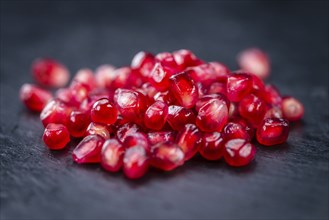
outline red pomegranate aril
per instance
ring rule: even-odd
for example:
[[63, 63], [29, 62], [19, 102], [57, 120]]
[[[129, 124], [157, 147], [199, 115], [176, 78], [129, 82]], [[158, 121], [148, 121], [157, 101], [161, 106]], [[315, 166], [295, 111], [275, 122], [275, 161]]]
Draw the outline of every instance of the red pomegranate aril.
[[273, 106], [272, 108], [268, 109], [264, 117], [264, 119], [269, 118], [283, 118], [283, 115], [281, 107], [277, 106]]
[[127, 149], [125, 152], [123, 160], [123, 170], [126, 177], [130, 179], [136, 179], [142, 177], [147, 171], [149, 167], [149, 162], [147, 154], [145, 150], [142, 146], [137, 145]]
[[251, 93], [253, 84], [252, 76], [248, 74], [242, 73], [233, 73], [228, 76], [226, 85], [227, 87], [227, 98], [231, 101], [235, 102], [239, 102], [243, 98], [249, 94]]
[[38, 83], [43, 86], [48, 87], [56, 87], [56, 88], [65, 86], [68, 83], [70, 76], [68, 69], [62, 64], [57, 61], [50, 59], [41, 58], [34, 61], [32, 65], [32, 74], [37, 83]]
[[54, 150], [59, 150], [64, 148], [70, 141], [70, 134], [67, 128], [63, 125], [61, 124], [57, 124], [52, 123], [48, 124], [44, 131], [43, 138], [44, 143], [46, 144], [49, 149]]
[[231, 140], [230, 140], [225, 143], [225, 147], [224, 158], [227, 164], [234, 167], [246, 166], [247, 165], [254, 159], [256, 151], [256, 149], [254, 145], [250, 143], [243, 139], [233, 139]]
[[242, 99], [239, 104], [239, 114], [249, 122], [255, 129], [261, 123], [267, 111], [267, 106], [265, 102], [260, 98], [252, 94], [250, 94]]
[[249, 141], [252, 139], [247, 131], [245, 126], [240, 123], [233, 121], [231, 121], [227, 123], [223, 129], [223, 133], [225, 137], [226, 140], [235, 139], [243, 139]]
[[113, 74], [115, 75], [115, 76], [110, 86], [106, 87], [109, 89], [114, 90], [118, 88], [126, 88], [130, 87], [131, 84], [135, 82], [130, 81], [129, 79], [132, 73], [132, 69], [129, 67], [123, 67], [116, 69]]
[[152, 147], [151, 154], [150, 163], [152, 166], [165, 171], [170, 171], [184, 164], [184, 153], [181, 148], [177, 145], [172, 143], [158, 143]]
[[186, 124], [183, 129], [178, 134], [176, 138], [176, 142], [179, 147], [183, 150], [185, 156], [185, 160], [189, 160], [190, 159], [197, 153], [198, 149], [199, 146], [202, 139], [201, 133], [197, 127], [193, 124]]
[[277, 88], [273, 85], [270, 84], [265, 86], [265, 93], [263, 97], [265, 101], [269, 104], [273, 106], [277, 106], [281, 105], [282, 101], [282, 98]]
[[211, 84], [208, 90], [208, 94], [213, 94], [217, 93], [218, 95], [218, 93], [226, 95], [227, 91], [226, 90], [226, 84], [221, 82], [215, 82]]
[[196, 124], [200, 130], [204, 131], [205, 132], [212, 132], [216, 131], [220, 132], [222, 130], [228, 119], [228, 108], [225, 100], [224, 99], [216, 98], [212, 98], [203, 104], [198, 111], [198, 114], [196, 120]]
[[289, 123], [286, 119], [278, 118], [267, 118], [261, 123], [256, 132], [256, 137], [258, 142], [263, 145], [268, 146], [270, 146], [284, 143], [287, 139], [289, 134]]
[[161, 101], [167, 104], [168, 105], [172, 105], [177, 104], [177, 102], [175, 98], [171, 92], [170, 90], [166, 90], [168, 91], [160, 92], [156, 93], [154, 96], [154, 100], [157, 101]]
[[255, 75], [250, 75], [252, 76], [253, 84], [252, 93], [257, 96], [261, 98], [264, 98], [265, 93], [266, 95], [265, 89], [265, 85], [263, 81], [258, 77]]
[[153, 68], [155, 64], [155, 58], [153, 54], [144, 51], [140, 51], [142, 52], [137, 53], [132, 60], [131, 67], [131, 68], [135, 69], [139, 71], [143, 77], [148, 78], [150, 73]]
[[161, 130], [166, 122], [168, 114], [168, 107], [166, 103], [159, 101], [155, 101], [146, 111], [144, 117], [144, 123], [147, 128], [155, 130]]
[[73, 79], [73, 81], [76, 81], [81, 83], [89, 87], [89, 90], [92, 90], [96, 88], [97, 87], [97, 83], [93, 72], [91, 69], [85, 68], [84, 69], [80, 69], [76, 74]]
[[119, 127], [117, 130], [116, 136], [118, 140], [123, 144], [128, 136], [137, 132], [141, 130], [140, 129], [139, 126], [133, 123], [129, 122], [129, 123], [124, 124], [120, 126]]
[[199, 152], [201, 155], [203, 157], [208, 160], [218, 160], [222, 158], [224, 153], [224, 138], [222, 134], [218, 132], [213, 132], [211, 133], [205, 133], [202, 138], [202, 141], [199, 148]]
[[107, 126], [106, 125], [97, 123], [91, 122], [87, 128], [86, 131], [85, 135], [98, 135], [104, 138], [105, 139], [109, 139], [110, 137], [110, 133]]
[[175, 60], [173, 55], [171, 53], [167, 52], [164, 52], [157, 54], [155, 57], [158, 62], [159, 62], [164, 66], [171, 68], [174, 72], [178, 72], [182, 70], [180, 68], [177, 64]]
[[183, 73], [176, 74], [171, 77], [170, 78], [170, 90], [176, 99], [180, 104], [182, 106], [186, 108], [193, 108], [198, 99], [198, 89], [196, 85], [189, 75], [187, 73], [183, 72]]
[[203, 105], [204, 105], [213, 99], [217, 99], [224, 100], [226, 103], [228, 107], [230, 103], [225, 96], [226, 95], [220, 94], [207, 94], [209, 95], [205, 95], [199, 98], [195, 105], [195, 110], [198, 112]]
[[182, 49], [181, 50], [175, 51], [173, 53], [174, 58], [177, 64], [181, 70], [185, 69], [188, 67], [196, 66], [202, 64], [203, 62], [199, 59], [197, 58], [195, 54], [193, 54], [190, 50]]
[[90, 122], [90, 117], [88, 113], [83, 111], [77, 110], [73, 110], [71, 113], [69, 118], [67, 122], [67, 127], [71, 135], [72, 136], [77, 138], [85, 136], [87, 128], [89, 125], [91, 121]]
[[168, 114], [167, 121], [173, 130], [179, 131], [183, 129], [186, 124], [194, 124], [196, 120], [196, 117], [192, 109], [188, 109], [180, 106], [175, 105], [171, 105], [168, 109]]
[[282, 101], [282, 111], [284, 118], [292, 122], [300, 120], [303, 117], [304, 113], [304, 107], [302, 103], [295, 98], [291, 97], [284, 97]]
[[90, 90], [90, 86], [82, 82], [76, 81], [72, 81], [70, 87], [69, 87], [71, 95], [70, 96], [71, 99], [70, 100], [68, 104], [68, 105], [76, 107], [79, 107], [84, 100], [88, 97]]
[[101, 166], [106, 170], [110, 172], [115, 172], [119, 171], [123, 164], [123, 158], [125, 151], [125, 149], [122, 144], [121, 144], [115, 139], [109, 139], [104, 142], [104, 143], [102, 147], [101, 154]]
[[239, 65], [242, 69], [255, 75], [262, 79], [264, 79], [268, 77], [270, 70], [270, 65], [269, 60], [266, 54], [261, 50], [257, 48], [251, 48], [243, 51], [238, 55], [238, 61]]
[[174, 70], [166, 66], [165, 66], [158, 62], [158, 63], [155, 64], [154, 67], [151, 72], [149, 77], [149, 81], [153, 87], [154, 86], [158, 91], [166, 91], [169, 87], [169, 78], [174, 74]]
[[62, 102], [60, 100], [54, 99], [47, 103], [47, 104], [41, 112], [40, 115], [40, 119], [44, 126], [45, 127], [50, 123], [62, 124], [65, 125], [67, 124], [67, 120], [71, 112], [71, 108], [70, 108]]
[[95, 102], [91, 110], [91, 120], [96, 123], [109, 124], [114, 124], [117, 119], [118, 112], [116, 108], [108, 99], [104, 98]]
[[31, 84], [23, 84], [21, 88], [19, 93], [20, 99], [27, 108], [32, 111], [41, 112], [42, 110], [46, 105], [52, 98], [52, 94], [51, 93], [36, 86]]
[[88, 135], [79, 143], [73, 151], [72, 155], [75, 162], [80, 164], [85, 163], [99, 163], [101, 160], [101, 152], [104, 141], [104, 140], [105, 139], [98, 135]]
[[107, 64], [106, 64], [98, 67], [95, 72], [95, 78], [98, 88], [107, 88], [111, 86], [112, 82], [115, 78], [115, 67], [111, 65]]
[[145, 148], [146, 152], [150, 152], [150, 144], [147, 137], [144, 133], [139, 132], [135, 132], [135, 133], [128, 134], [128, 135], [123, 143], [123, 145], [126, 149], [137, 145], [144, 147], [144, 150]]
[[148, 139], [152, 146], [156, 144], [165, 142], [172, 143], [175, 141], [176, 137], [176, 132], [172, 131], [161, 131], [157, 132], [149, 132], [147, 135]]
[[148, 83], [144, 83], [141, 87], [142, 88], [136, 88], [136, 90], [140, 92], [145, 96], [152, 100], [154, 100], [155, 95], [159, 92], [151, 85], [151, 84], [147, 82]]
[[217, 79], [221, 82], [226, 82], [226, 80], [231, 71], [228, 68], [228, 67], [221, 63], [217, 62], [209, 62], [209, 63], [212, 67], [213, 68], [216, 75], [217, 75]]

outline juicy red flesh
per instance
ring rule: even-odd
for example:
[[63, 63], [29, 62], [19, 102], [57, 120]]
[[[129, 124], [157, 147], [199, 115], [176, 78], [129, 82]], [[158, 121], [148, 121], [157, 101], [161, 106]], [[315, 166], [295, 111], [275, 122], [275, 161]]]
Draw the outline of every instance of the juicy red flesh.
[[57, 124], [51, 123], [49, 124], [48, 124], [44, 131], [43, 138], [43, 140], [47, 147], [52, 150], [59, 150], [64, 148], [70, 141], [70, 134], [68, 130], [64, 125], [60, 124]]
[[278, 118], [266, 118], [261, 124], [258, 128], [256, 134], [257, 141], [261, 144], [266, 146], [270, 146], [284, 143], [287, 139], [289, 134], [289, 123], [286, 119]]
[[23, 84], [21, 88], [19, 93], [20, 97], [20, 99], [30, 111], [41, 112], [42, 110], [46, 105], [52, 98], [52, 97], [51, 93], [36, 86], [31, 84]]
[[248, 165], [254, 158], [256, 151], [256, 149], [254, 145], [250, 143], [243, 139], [232, 139], [225, 143], [225, 149], [224, 158], [227, 164], [231, 166], [238, 167]]
[[[199, 153], [206, 160], [219, 160], [223, 157], [230, 166], [245, 166], [253, 160], [255, 155], [255, 148], [251, 141], [258, 141], [261, 145], [270, 146], [280, 144], [287, 140], [289, 132], [289, 122], [300, 121], [304, 113], [304, 105], [295, 98], [281, 95], [276, 87], [263, 81], [270, 73], [270, 61], [263, 51], [253, 48], [240, 53], [238, 60], [241, 70], [232, 72], [221, 62], [204, 62], [191, 51], [184, 49], [171, 52], [161, 52], [155, 55], [149, 52], [141, 51], [134, 56], [131, 65], [116, 68], [109, 64], [99, 66], [95, 71], [87, 68], [80, 69], [75, 75], [69, 85], [65, 87], [69, 79], [69, 72], [65, 66], [52, 59], [38, 59], [32, 65], [32, 75], [41, 87], [31, 84], [24, 84], [20, 91], [20, 100], [31, 111], [40, 112], [40, 119], [45, 128], [43, 139], [48, 148], [57, 150], [65, 147], [70, 141], [70, 136], [83, 139], [73, 151], [73, 160], [78, 163], [99, 163], [106, 171], [116, 172], [122, 169], [127, 178], [134, 179], [142, 177], [150, 166], [165, 171], [173, 170]], [[60, 88], [56, 91], [44, 90], [46, 88]]]

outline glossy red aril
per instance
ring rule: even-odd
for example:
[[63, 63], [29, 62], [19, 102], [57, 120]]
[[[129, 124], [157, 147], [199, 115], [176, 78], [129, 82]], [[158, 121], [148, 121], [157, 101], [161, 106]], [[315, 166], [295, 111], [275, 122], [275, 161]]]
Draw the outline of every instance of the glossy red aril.
[[165, 171], [170, 171], [174, 169], [179, 166], [183, 165], [184, 163], [184, 153], [178, 145], [171, 143], [158, 143], [152, 147], [150, 163], [152, 166]]
[[281, 107], [277, 106], [273, 106], [272, 108], [268, 109], [264, 117], [264, 119], [269, 118], [283, 118], [283, 115]]
[[208, 160], [217, 160], [221, 159], [224, 153], [224, 143], [225, 143], [224, 139], [223, 134], [222, 134], [218, 132], [213, 132], [209, 133], [205, 133], [202, 138], [202, 141], [199, 148], [199, 152], [201, 155], [203, 157]]
[[85, 68], [84, 69], [80, 69], [76, 74], [73, 79], [73, 81], [76, 81], [88, 86], [89, 88], [89, 90], [95, 89], [97, 87], [97, 83], [93, 72], [91, 69]]
[[265, 101], [269, 104], [273, 106], [277, 106], [281, 105], [282, 101], [282, 98], [277, 88], [273, 85], [270, 84], [265, 86], [265, 93], [263, 97]]
[[64, 148], [70, 141], [70, 134], [67, 128], [63, 125], [61, 124], [57, 124], [52, 123], [48, 124], [44, 131], [43, 138], [44, 143], [46, 144], [49, 149], [54, 150], [59, 150]]
[[118, 88], [126, 88], [131, 87], [129, 86], [135, 82], [129, 80], [129, 76], [130, 77], [132, 73], [132, 69], [129, 67], [123, 67], [116, 69], [113, 74], [115, 75], [115, 76], [110, 86], [106, 87], [109, 89], [114, 90]]
[[190, 50], [182, 49], [181, 50], [175, 51], [173, 53], [174, 58], [176, 62], [180, 69], [185, 69], [188, 67], [196, 66], [202, 64], [203, 62], [199, 59], [197, 58], [195, 54], [193, 54]]
[[120, 126], [119, 127], [117, 130], [116, 136], [118, 140], [123, 144], [128, 136], [133, 134], [141, 130], [140, 129], [136, 124], [129, 122], [130, 123], [126, 123]]
[[115, 69], [115, 67], [111, 65], [107, 64], [106, 65], [102, 65], [97, 68], [95, 72], [95, 79], [98, 87], [101, 88], [108, 88], [111, 86], [112, 82], [115, 78], [115, 73], [114, 75]]
[[226, 84], [221, 82], [215, 82], [211, 84], [208, 90], [208, 94], [213, 94], [217, 93], [218, 95], [218, 93], [226, 95], [227, 93], [226, 88]]
[[269, 60], [266, 54], [261, 50], [257, 48], [251, 48], [243, 51], [238, 55], [238, 61], [239, 65], [242, 69], [255, 75], [262, 79], [264, 79], [268, 77], [270, 70], [270, 65]]
[[37, 83], [38, 83], [43, 86], [50, 87], [60, 87], [64, 86], [68, 83], [70, 76], [68, 69], [62, 64], [52, 59], [38, 59], [33, 62], [32, 67], [32, 74]]
[[252, 94], [250, 94], [242, 99], [239, 104], [239, 114], [249, 122], [252, 126], [256, 128], [262, 121], [267, 111], [267, 107], [265, 102], [260, 98]]
[[207, 132], [221, 131], [226, 123], [228, 119], [228, 110], [227, 103], [224, 99], [216, 98], [212, 98], [206, 102], [199, 108], [198, 113], [196, 120], [196, 124], [200, 130]]
[[45, 127], [50, 123], [54, 123], [66, 125], [68, 117], [69, 117], [71, 110], [71, 108], [70, 108], [62, 102], [56, 99], [55, 99], [51, 101], [45, 106], [40, 115], [40, 119], [44, 126]]
[[117, 119], [118, 112], [116, 108], [108, 99], [104, 98], [95, 102], [91, 110], [91, 120], [96, 123], [109, 124], [114, 124]]
[[268, 146], [276, 145], [279, 144], [283, 143], [287, 140], [289, 133], [289, 123], [286, 119], [278, 118], [267, 118], [261, 123], [256, 132], [256, 137], [258, 142], [263, 145]]
[[130, 134], [126, 137], [124, 143], [123, 141], [123, 145], [126, 149], [137, 145], [144, 147], [144, 148], [148, 153], [150, 150], [150, 144], [147, 137], [144, 133], [140, 132], [135, 132]]
[[284, 97], [282, 101], [282, 111], [284, 118], [285, 118], [290, 121], [297, 121], [301, 119], [303, 117], [304, 113], [304, 107], [302, 103], [296, 99], [292, 97]]
[[79, 143], [73, 151], [72, 155], [75, 162], [80, 164], [85, 163], [99, 163], [101, 160], [101, 152], [104, 141], [104, 140], [105, 139], [98, 135], [88, 135]]
[[83, 111], [77, 110], [73, 110], [70, 115], [67, 122], [67, 127], [71, 135], [71, 136], [79, 138], [85, 136], [88, 125], [89, 127], [90, 121], [90, 117], [88, 113]]
[[131, 67], [132, 68], [139, 71], [143, 77], [148, 78], [149, 75], [154, 66], [155, 62], [155, 58], [153, 54], [144, 51], [140, 51], [142, 52], [137, 53], [132, 60]]
[[154, 67], [151, 72], [149, 77], [149, 81], [153, 87], [154, 86], [158, 91], [165, 91], [168, 89], [169, 85], [169, 78], [174, 74], [174, 70], [166, 66], [165, 66], [158, 62], [158, 63], [155, 64]]
[[179, 131], [183, 129], [186, 123], [187, 124], [194, 124], [196, 120], [196, 117], [192, 109], [188, 109], [180, 106], [175, 105], [171, 105], [168, 109], [168, 114], [167, 121], [172, 128], [174, 130]]
[[146, 111], [144, 117], [144, 123], [147, 128], [155, 130], [161, 130], [166, 122], [168, 114], [168, 107], [166, 103], [159, 101], [155, 101]]
[[225, 147], [224, 158], [227, 164], [231, 166], [238, 167], [248, 165], [254, 158], [256, 151], [256, 149], [254, 145], [250, 143], [243, 139], [233, 139], [231, 140], [230, 140], [225, 143]]
[[121, 144], [115, 139], [109, 139], [104, 142], [104, 143], [102, 147], [101, 154], [101, 166], [106, 170], [110, 172], [115, 172], [119, 171], [122, 166], [123, 162], [123, 158], [125, 150], [125, 149], [122, 144]]
[[36, 86], [31, 84], [23, 84], [21, 88], [19, 93], [20, 97], [20, 99], [28, 109], [33, 111], [40, 112], [52, 98], [52, 94], [51, 93]]
[[253, 84], [252, 76], [248, 74], [242, 73], [233, 73], [235, 74], [230, 74], [227, 78], [227, 85], [226, 83], [227, 89], [227, 98], [231, 101], [235, 102], [239, 102], [243, 98], [249, 94], [251, 93]]
[[195, 83], [187, 73], [183, 72], [178, 74], [173, 75], [170, 79], [170, 90], [176, 99], [180, 104], [182, 106], [186, 108], [193, 108], [198, 99], [198, 89]]
[[124, 155], [123, 162], [123, 169], [125, 176], [129, 178], [130, 179], [136, 179], [142, 177], [147, 171], [149, 167], [149, 162], [147, 154], [145, 150], [142, 146], [137, 145], [127, 149]]
[[90, 90], [90, 86], [82, 82], [76, 81], [72, 81], [70, 87], [69, 86], [70, 92], [69, 96], [70, 100], [68, 104], [69, 105], [76, 107], [79, 107], [84, 100], [88, 97]]
[[157, 92], [154, 96], [154, 100], [157, 101], [161, 101], [167, 104], [168, 105], [172, 105], [177, 104], [177, 102], [175, 98], [171, 92], [170, 90], [166, 90], [168, 91], [161, 92]]
[[110, 133], [107, 126], [106, 125], [97, 123], [91, 122], [87, 128], [85, 134], [88, 135], [98, 135], [106, 139], [110, 138]]
[[175, 141], [176, 137], [176, 132], [172, 131], [161, 131], [157, 132], [148, 132], [148, 139], [152, 146], [158, 143], [168, 142], [169, 143], [173, 143]]
[[181, 71], [180, 67], [177, 64], [175, 60], [173, 55], [171, 53], [167, 52], [164, 52], [157, 54], [155, 58], [159, 62], [164, 66], [171, 68], [175, 73]]
[[194, 156], [198, 150], [201, 140], [202, 137], [200, 132], [198, 128], [193, 124], [186, 124], [183, 129], [178, 134], [176, 138], [176, 142], [178, 146], [182, 149], [185, 155], [185, 160], [188, 160]]

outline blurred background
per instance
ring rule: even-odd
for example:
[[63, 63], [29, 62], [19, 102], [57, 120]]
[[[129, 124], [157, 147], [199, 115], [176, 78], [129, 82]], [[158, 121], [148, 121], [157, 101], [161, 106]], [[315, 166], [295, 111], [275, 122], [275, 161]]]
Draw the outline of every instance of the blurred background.
[[[0, 11], [1, 131], [0, 163], [1, 169], [0, 217], [5, 219], [32, 218], [36, 219], [55, 218], [98, 218], [128, 218], [133, 219], [150, 218], [203, 219], [207, 218], [276, 219], [328, 219], [328, 147], [328, 1], [107, 1], [2, 1]], [[171, 51], [183, 48], [190, 49], [203, 60], [224, 62], [231, 70], [237, 69], [236, 55], [242, 50], [254, 46], [263, 49], [271, 57], [272, 71], [268, 81], [275, 84], [283, 93], [297, 97], [305, 104], [305, 117], [303, 122], [292, 131], [287, 145], [279, 149], [259, 149], [255, 163], [250, 168], [233, 170], [222, 164], [218, 165], [196, 160], [171, 174], [152, 173], [139, 183], [127, 182], [122, 176], [108, 175], [97, 167], [79, 167], [73, 164], [70, 155], [48, 153], [41, 143], [42, 126], [35, 115], [28, 114], [18, 101], [18, 91], [23, 82], [31, 82], [30, 67], [32, 61], [38, 57], [51, 57], [65, 63], [73, 74], [80, 68], [88, 67], [94, 69], [103, 63], [118, 66], [129, 65], [134, 55], [141, 50], [153, 52]]]

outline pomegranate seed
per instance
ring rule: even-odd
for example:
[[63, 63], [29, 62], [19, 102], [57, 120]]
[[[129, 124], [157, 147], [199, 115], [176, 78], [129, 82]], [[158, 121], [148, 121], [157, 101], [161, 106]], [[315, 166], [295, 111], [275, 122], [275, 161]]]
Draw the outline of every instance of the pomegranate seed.
[[73, 151], [72, 155], [75, 162], [80, 164], [85, 163], [99, 163], [101, 160], [101, 152], [104, 141], [104, 140], [101, 136], [97, 135], [88, 135], [81, 141]]
[[90, 89], [89, 85], [83, 83], [78, 81], [72, 81], [72, 82], [69, 89], [70, 89], [70, 98], [69, 104], [70, 106], [79, 107], [83, 101], [87, 98], [90, 91]]
[[227, 96], [229, 100], [235, 102], [239, 102], [242, 98], [251, 93], [253, 84], [253, 81], [251, 75], [243, 73], [236, 73], [228, 76], [227, 81]]
[[147, 171], [149, 167], [149, 162], [145, 149], [141, 146], [137, 145], [127, 149], [124, 155], [123, 164], [123, 169], [125, 176], [131, 179], [136, 179], [142, 177]]
[[289, 123], [287, 120], [280, 118], [266, 118], [258, 128], [256, 134], [257, 141], [261, 144], [266, 146], [270, 146], [279, 144], [283, 143], [287, 140], [289, 133]]
[[196, 57], [191, 51], [184, 49], [180, 49], [182, 50], [174, 51], [173, 54], [174, 58], [177, 64], [181, 70], [185, 69], [188, 67], [196, 66], [202, 64], [203, 62]]
[[80, 69], [76, 74], [73, 79], [73, 81], [79, 82], [87, 86], [89, 90], [92, 90], [96, 88], [97, 86], [97, 84], [93, 71], [89, 69], [85, 68], [86, 69]]
[[114, 124], [117, 118], [118, 112], [116, 108], [108, 99], [104, 98], [95, 102], [91, 110], [91, 120], [96, 123], [109, 124]]
[[132, 69], [129, 67], [122, 67], [117, 69], [116, 69], [113, 74], [115, 75], [115, 77], [112, 82], [109, 88], [113, 90], [117, 89], [118, 88], [128, 88], [132, 82], [129, 81], [129, 78], [132, 73]]
[[303, 117], [304, 113], [304, 107], [302, 103], [296, 99], [292, 97], [284, 97], [282, 101], [282, 111], [283, 115], [287, 120], [292, 121], [297, 121], [301, 119]]
[[267, 107], [265, 102], [263, 100], [252, 94], [251, 94], [243, 98], [239, 104], [239, 111], [240, 115], [248, 121], [252, 126], [256, 128], [262, 121], [267, 111]]
[[195, 105], [195, 110], [198, 111], [199, 111], [202, 106], [206, 104], [213, 99], [219, 99], [225, 101], [227, 106], [231, 105], [230, 104], [230, 103], [224, 95], [220, 94], [207, 94], [209, 95], [205, 95], [199, 98]]
[[233, 139], [226, 142], [225, 147], [224, 158], [227, 164], [231, 166], [238, 167], [248, 165], [254, 158], [256, 151], [256, 149], [254, 145], [250, 143], [243, 139]]
[[43, 138], [44, 143], [46, 144], [49, 149], [54, 150], [59, 150], [64, 148], [70, 141], [70, 136], [69, 132], [65, 126], [61, 124], [57, 124], [52, 123], [48, 124], [44, 131]]
[[132, 90], [124, 89], [116, 89], [114, 97], [114, 101], [118, 109], [123, 117], [133, 122], [140, 124], [142, 124], [144, 114], [147, 108], [146, 97], [141, 93]]
[[137, 132], [141, 130], [140, 129], [136, 124], [132, 123], [128, 123], [121, 125], [117, 130], [116, 136], [118, 140], [123, 144], [128, 136]]
[[200, 145], [199, 152], [201, 155], [203, 157], [208, 160], [218, 160], [223, 157], [224, 151], [224, 139], [222, 134], [218, 132], [214, 132], [210, 133], [205, 133], [203, 137], [202, 136], [202, 141]]
[[209, 64], [211, 65], [214, 70], [215, 75], [216, 75], [218, 80], [221, 82], [226, 82], [226, 80], [231, 71], [228, 68], [228, 67], [221, 63], [217, 62], [210, 62]]
[[137, 53], [134, 57], [131, 64], [131, 68], [135, 69], [139, 71], [143, 77], [148, 78], [155, 64], [155, 57], [150, 53], [144, 51], [140, 51], [142, 52]]
[[238, 61], [239, 65], [242, 69], [246, 71], [254, 74], [260, 78], [263, 79], [267, 78], [269, 74], [270, 70], [270, 65], [269, 60], [267, 56], [264, 52], [257, 48], [252, 48], [245, 50], [238, 55]]
[[134, 133], [132, 133], [127, 135], [124, 141], [123, 145], [126, 149], [137, 145], [144, 147], [144, 150], [145, 148], [146, 152], [150, 152], [150, 144], [147, 137], [144, 133], [138, 132]]
[[183, 129], [186, 124], [194, 124], [196, 120], [196, 117], [193, 111], [190, 109], [185, 108], [180, 106], [173, 105], [168, 107], [168, 114], [167, 121], [173, 130], [179, 131]]
[[177, 103], [177, 102], [174, 97], [172, 93], [171, 94], [170, 90], [166, 90], [168, 91], [160, 92], [156, 93], [154, 96], [154, 100], [157, 101], [161, 101], [167, 104], [168, 105], [173, 105]]
[[258, 77], [255, 75], [251, 75], [252, 77], [253, 84], [252, 89], [252, 93], [257, 96], [263, 99], [264, 99], [264, 94], [266, 93], [265, 88], [264, 82]]
[[51, 93], [36, 86], [31, 84], [23, 84], [21, 88], [19, 93], [20, 95], [20, 99], [28, 109], [32, 111], [41, 112], [42, 110], [46, 105], [52, 98], [52, 97]]
[[178, 145], [170, 143], [158, 143], [152, 147], [150, 163], [152, 166], [165, 171], [170, 171], [184, 164], [184, 153]]
[[217, 94], [219, 93], [224, 95], [228, 94], [226, 92], [226, 84], [221, 82], [215, 82], [211, 84], [208, 91], [208, 94], [213, 94], [217, 93]]
[[146, 135], [148, 135], [148, 139], [151, 144], [154, 145], [158, 143], [165, 143], [163, 142], [173, 143], [175, 141], [176, 137], [176, 132], [172, 131], [160, 131], [158, 132], [150, 132]]
[[102, 65], [98, 67], [95, 72], [95, 79], [97, 83], [97, 86], [101, 88], [110, 88], [112, 83], [115, 78], [115, 67], [111, 65]]
[[155, 130], [161, 130], [163, 127], [167, 119], [168, 113], [168, 107], [165, 103], [160, 101], [157, 101], [151, 105], [146, 111], [144, 117], [144, 122], [146, 127]]
[[265, 90], [264, 100], [269, 104], [272, 105], [281, 105], [282, 101], [282, 98], [278, 90], [275, 86], [271, 85], [266, 85]]
[[175, 60], [173, 55], [171, 53], [167, 52], [164, 52], [157, 54], [155, 58], [159, 62], [164, 66], [171, 68], [175, 73], [181, 71], [181, 70], [177, 64]]
[[43, 86], [50, 87], [60, 87], [64, 86], [68, 83], [70, 76], [68, 69], [62, 64], [52, 59], [46, 59], [42, 58], [44, 59], [38, 59], [33, 62], [32, 67], [32, 72], [33, 76], [37, 83], [38, 83]]
[[207, 132], [221, 131], [226, 123], [228, 119], [228, 108], [225, 99], [213, 98], [204, 103], [200, 108], [198, 111], [198, 114], [196, 120], [196, 124], [200, 130]]
[[68, 105], [70, 105], [70, 103], [72, 99], [72, 90], [71, 92], [70, 88], [62, 88], [58, 89], [55, 93], [55, 95], [56, 99], [57, 99], [63, 102]]
[[104, 138], [105, 139], [109, 139], [110, 137], [110, 133], [107, 126], [102, 124], [91, 122], [87, 128], [86, 131], [86, 135], [98, 135]]
[[183, 130], [180, 131], [177, 136], [176, 141], [177, 145], [180, 146], [183, 151], [185, 156], [185, 160], [189, 160], [191, 158], [197, 153], [198, 149], [199, 146], [202, 139], [201, 134], [197, 127], [193, 124], [186, 124]]
[[145, 96], [149, 98], [150, 100], [154, 100], [153, 99], [157, 93], [157, 90], [149, 83], [144, 83], [139, 90], [139, 88], [135, 89], [140, 92]]
[[234, 139], [243, 139], [249, 141], [251, 140], [251, 138], [246, 128], [247, 127], [242, 124], [234, 121], [231, 121], [227, 123], [223, 129], [223, 133], [225, 137], [227, 140]]
[[67, 121], [68, 118], [71, 112], [71, 109], [66, 105], [62, 102], [58, 100], [54, 99], [47, 104], [41, 112], [40, 117], [40, 118], [45, 128], [49, 123], [53, 123], [66, 125]]
[[90, 123], [90, 119], [89, 114], [83, 111], [77, 110], [75, 110], [71, 112], [71, 113], [67, 123], [67, 127], [71, 135], [71, 136], [79, 138], [85, 136], [86, 132], [87, 129]]
[[154, 86], [157, 90], [162, 91], [164, 91], [168, 89], [169, 85], [169, 78], [173, 75], [174, 71], [171, 68], [164, 66], [160, 63], [156, 63], [150, 74], [149, 79], [149, 81], [153, 87]]
[[238, 103], [232, 102], [230, 102], [229, 107], [229, 118], [231, 118], [238, 117], [239, 115], [238, 107]]
[[283, 114], [281, 108], [282, 107], [275, 106], [267, 110], [266, 115], [265, 113], [264, 119], [269, 118], [283, 118]]
[[110, 172], [115, 172], [119, 171], [122, 166], [123, 162], [123, 158], [125, 150], [125, 148], [115, 139], [109, 139], [104, 142], [104, 143], [102, 147], [101, 154], [101, 166], [106, 170]]
[[193, 108], [198, 99], [198, 89], [196, 85], [189, 75], [187, 73], [183, 72], [183, 73], [176, 74], [171, 77], [170, 78], [170, 90], [176, 99], [181, 105], [182, 106], [186, 108]]

